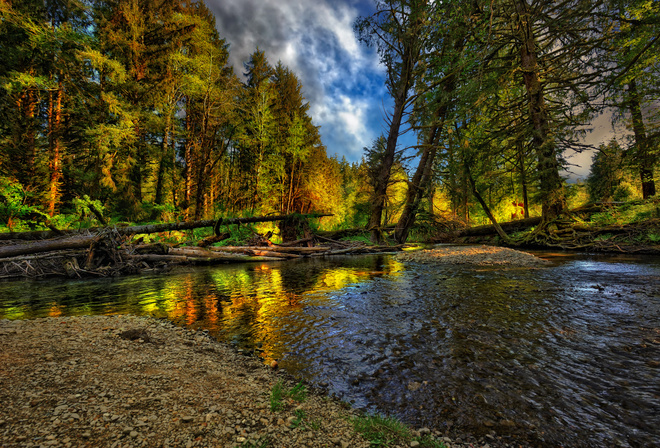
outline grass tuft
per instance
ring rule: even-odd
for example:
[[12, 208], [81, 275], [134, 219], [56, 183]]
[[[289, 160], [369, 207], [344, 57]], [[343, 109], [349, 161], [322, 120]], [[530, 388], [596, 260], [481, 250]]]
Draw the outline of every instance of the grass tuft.
[[412, 432], [409, 427], [395, 418], [387, 417], [383, 417], [378, 415], [370, 416], [359, 416], [353, 420], [354, 430], [370, 442], [370, 445], [376, 447], [388, 447], [398, 445], [407, 445], [414, 441], [419, 442], [419, 446], [425, 448], [447, 448], [444, 444], [429, 436], [419, 437], [414, 437]]
[[289, 398], [300, 403], [304, 402], [307, 397], [307, 391], [305, 386], [300, 382], [291, 389], [287, 389], [281, 380], [278, 380], [273, 386], [270, 396], [270, 406], [271, 412], [277, 412], [281, 410], [283, 406], [283, 399]]

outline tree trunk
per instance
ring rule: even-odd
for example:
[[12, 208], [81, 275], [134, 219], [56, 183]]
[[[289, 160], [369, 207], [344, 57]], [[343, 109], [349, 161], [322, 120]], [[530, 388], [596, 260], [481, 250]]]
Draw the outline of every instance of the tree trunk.
[[62, 98], [64, 93], [61, 81], [58, 81], [58, 90], [49, 92], [49, 125], [48, 136], [50, 153], [49, 168], [50, 173], [48, 203], [48, 213], [52, 218], [55, 214], [56, 206], [59, 201], [60, 193], [60, 187], [62, 175], [62, 154], [61, 133], [62, 111]]
[[525, 0], [517, 0], [516, 5], [519, 21], [520, 39], [521, 69], [528, 98], [530, 119], [533, 130], [532, 142], [537, 156], [538, 166], [539, 189], [541, 193], [543, 222], [546, 223], [558, 217], [565, 210], [565, 201], [562, 180], [559, 174], [559, 164], [557, 158], [555, 145], [550, 130], [548, 111], [545, 102], [543, 87], [540, 77], [540, 69], [537, 58], [536, 39], [534, 34], [529, 11], [529, 6]]
[[[442, 131], [449, 108], [448, 100], [437, 106], [434, 118], [435, 125], [429, 134], [425, 143], [424, 151], [422, 155], [412, 180], [408, 185], [405, 206], [395, 230], [395, 241], [400, 244], [404, 244], [407, 239], [411, 228], [414, 224], [419, 206], [430, 180], [434, 162], [437, 151], [437, 142], [439, 134]], [[455, 89], [456, 79], [455, 75], [450, 75], [445, 81], [443, 85], [443, 90], [446, 98], [449, 98]], [[454, 55], [461, 54], [464, 44], [464, 36], [459, 36], [453, 46]], [[459, 61], [459, 57], [454, 56], [452, 66], [455, 66]]]
[[4, 258], [53, 251], [59, 251], [63, 250], [88, 248], [98, 238], [95, 236], [76, 236], [71, 238], [47, 240], [21, 244], [5, 246], [0, 246], [0, 258]]
[[527, 176], [525, 162], [525, 157], [522, 142], [518, 141], [517, 144], [518, 165], [520, 177], [521, 186], [523, 201], [524, 217], [525, 219], [529, 218], [529, 208], [528, 191]]
[[628, 91], [630, 96], [629, 101], [636, 149], [635, 154], [635, 163], [639, 168], [640, 177], [642, 185], [642, 192], [644, 200], [656, 194], [654, 178], [654, 170], [656, 158], [651, 152], [645, 128], [639, 95], [635, 81], [632, 79], [628, 85]]
[[376, 183], [372, 200], [370, 217], [366, 228], [371, 232], [371, 239], [374, 243], [381, 244], [383, 240], [381, 227], [383, 211], [385, 206], [386, 196], [391, 174], [391, 169], [394, 163], [397, 143], [403, 116], [408, 98], [415, 62], [411, 48], [406, 48], [402, 62], [402, 69], [398, 89], [395, 93], [394, 102], [394, 109], [390, 124], [385, 151], [376, 179]]
[[154, 203], [158, 205], [162, 205], [164, 201], [163, 198], [163, 193], [165, 180], [164, 180], [166, 168], [166, 164], [169, 157], [170, 137], [172, 122], [171, 114], [168, 109], [166, 112], [166, 121], [163, 138], [156, 182]]
[[186, 220], [190, 218], [190, 207], [192, 196], [192, 188], [194, 167], [193, 154], [194, 139], [193, 134], [193, 127], [192, 123], [193, 119], [193, 109], [191, 97], [186, 97], [186, 114], [185, 125], [187, 136], [184, 146], [184, 161], [185, 165], [184, 174], [184, 202], [183, 206], [184, 212], [184, 219]]
[[509, 241], [509, 238], [497, 221], [492, 212], [476, 188], [476, 184], [467, 164], [466, 166], [466, 170], [471, 189], [474, 196], [480, 204], [482, 208], [490, 220], [497, 233], [502, 239], [505, 243]]
[[431, 176], [433, 164], [437, 150], [437, 146], [436, 137], [438, 133], [438, 128], [442, 128], [443, 124], [433, 128], [425, 145], [423, 153], [412, 180], [408, 185], [405, 206], [395, 230], [394, 237], [395, 241], [399, 244], [403, 244], [407, 239], [411, 228], [414, 224], [418, 208], [423, 197]]

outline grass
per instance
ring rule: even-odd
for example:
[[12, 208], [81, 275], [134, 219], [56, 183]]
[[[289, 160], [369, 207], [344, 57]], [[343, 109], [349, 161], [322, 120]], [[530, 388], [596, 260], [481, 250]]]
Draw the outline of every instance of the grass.
[[305, 401], [307, 397], [307, 392], [305, 386], [300, 382], [290, 389], [287, 388], [280, 379], [279, 381], [273, 385], [270, 396], [270, 406], [271, 412], [277, 412], [281, 410], [284, 404], [283, 401], [288, 398], [301, 403]]
[[656, 243], [660, 242], [660, 234], [653, 233], [649, 232], [647, 236], [648, 240], [652, 242]]
[[591, 222], [596, 225], [612, 225], [638, 222], [655, 218], [660, 218], [660, 208], [654, 199], [642, 201], [633, 201], [615, 206], [598, 213], [591, 215]]
[[436, 440], [429, 436], [419, 437], [415, 437], [409, 427], [395, 418], [387, 417], [383, 417], [378, 415], [370, 416], [366, 415], [364, 416], [356, 417], [353, 421], [355, 431], [360, 434], [369, 441], [371, 446], [378, 447], [388, 447], [398, 445], [409, 445], [413, 440], [419, 442], [419, 446], [425, 448], [447, 448], [444, 444]]
[[269, 438], [268, 437], [264, 437], [254, 442], [247, 441], [242, 444], [241, 443], [241, 448], [267, 448], [270, 442]]
[[296, 409], [294, 412], [294, 419], [291, 424], [292, 428], [297, 428], [303, 426], [311, 430], [318, 430], [321, 425], [319, 421], [313, 421], [309, 420], [304, 410], [300, 409]]
[[360, 242], [365, 243], [368, 245], [372, 245], [374, 243], [370, 240], [369, 236], [361, 235], [352, 235], [354, 236], [349, 236], [341, 238], [340, 241]]

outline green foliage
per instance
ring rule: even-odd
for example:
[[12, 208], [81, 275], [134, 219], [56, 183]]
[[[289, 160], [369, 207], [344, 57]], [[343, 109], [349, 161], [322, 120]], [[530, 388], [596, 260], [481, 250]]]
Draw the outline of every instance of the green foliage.
[[[321, 184], [311, 186], [310, 173], [327, 159], [317, 127], [313, 125], [300, 81], [293, 72], [281, 63], [273, 70], [262, 51], [257, 50], [246, 66], [249, 81], [242, 85], [229, 64], [228, 44], [217, 33], [212, 12], [201, 1], [143, 2], [56, 2], [49, 5], [2, 2], [0, 32], [4, 44], [0, 49], [0, 87], [4, 93], [0, 98], [0, 167], [26, 190], [22, 206], [46, 209], [54, 216], [61, 210], [70, 214], [84, 214], [84, 204], [73, 199], [88, 197], [105, 216], [116, 220], [141, 221], [209, 218], [222, 208], [235, 212], [306, 212], [341, 203], [341, 197], [317, 206], [316, 191], [323, 191]], [[16, 202], [9, 201], [4, 213], [17, 218]], [[323, 179], [326, 185], [337, 185], [333, 177]]]
[[658, 218], [658, 204], [653, 200], [647, 200], [645, 201], [633, 201], [608, 207], [602, 212], [591, 215], [591, 222], [595, 225], [619, 225], [644, 221], [649, 219]]
[[417, 440], [421, 447], [432, 448], [445, 448], [445, 445], [429, 436], [420, 437], [414, 437], [409, 427], [404, 424], [395, 418], [385, 417], [378, 415], [371, 416], [367, 415], [358, 417], [353, 420], [354, 430], [370, 442], [371, 446], [380, 447], [387, 447], [399, 445], [408, 445], [412, 440]]
[[279, 379], [273, 386], [271, 391], [270, 398], [270, 408], [271, 412], [277, 412], [281, 410], [283, 405], [282, 400], [285, 395], [284, 390], [284, 386]]
[[229, 238], [214, 244], [214, 246], [235, 246], [243, 244], [256, 233], [255, 226], [251, 224], [242, 224], [240, 225], [236, 224], [225, 227], [231, 236]]
[[[594, 155], [592, 159], [591, 171], [587, 179], [587, 188], [591, 202], [607, 202], [613, 200], [626, 200], [622, 196], [622, 190], [618, 189], [623, 179], [622, 160], [622, 152], [616, 140], [612, 140], [607, 146], [602, 145]], [[615, 193], [619, 199], [614, 199]]]
[[265, 448], [269, 447], [270, 441], [269, 437], [265, 436], [253, 442], [249, 441], [247, 441], [241, 444], [241, 448]]
[[287, 398], [293, 399], [294, 401], [303, 402], [307, 399], [307, 392], [305, 386], [300, 382], [291, 389], [288, 389], [280, 379], [272, 386], [270, 397], [270, 408], [271, 412], [279, 412], [283, 407], [283, 400]]
[[27, 193], [19, 183], [12, 179], [2, 176], [0, 179], [0, 221], [3, 225], [7, 225], [11, 229], [14, 225], [12, 221], [15, 219], [21, 219], [33, 213], [42, 214], [39, 210], [32, 206], [26, 205], [27, 199]]
[[658, 233], [649, 232], [647, 235], [647, 239], [652, 242], [655, 243], [660, 243], [660, 234]]
[[307, 394], [306, 387], [299, 381], [289, 392], [288, 390], [287, 396], [298, 402], [303, 402], [307, 399]]
[[364, 234], [356, 235], [352, 235], [341, 238], [340, 241], [349, 241], [365, 243], [365, 244], [369, 245], [373, 244], [368, 234], [365, 232]]
[[372, 416], [357, 417], [354, 421], [354, 429], [370, 442], [372, 446], [380, 446], [385, 447], [397, 444], [401, 441], [407, 441], [412, 439], [410, 429], [398, 420], [391, 418], [385, 418], [378, 415]]

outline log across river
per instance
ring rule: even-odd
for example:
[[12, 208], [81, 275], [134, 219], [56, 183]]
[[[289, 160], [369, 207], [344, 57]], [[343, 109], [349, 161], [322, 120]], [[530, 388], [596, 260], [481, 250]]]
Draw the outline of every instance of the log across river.
[[177, 273], [96, 279], [0, 282], [0, 318], [23, 319], [54, 315], [106, 314], [125, 313], [152, 315], [209, 332], [246, 353], [253, 353], [267, 363], [277, 359], [282, 369], [361, 408], [397, 416], [412, 424], [434, 428], [456, 439], [466, 434], [487, 435], [515, 446], [616, 447], [658, 446], [660, 433], [660, 259], [652, 257], [549, 253], [538, 254], [548, 262], [533, 266], [404, 262], [393, 255], [377, 255], [304, 258], [280, 262], [200, 267]]

